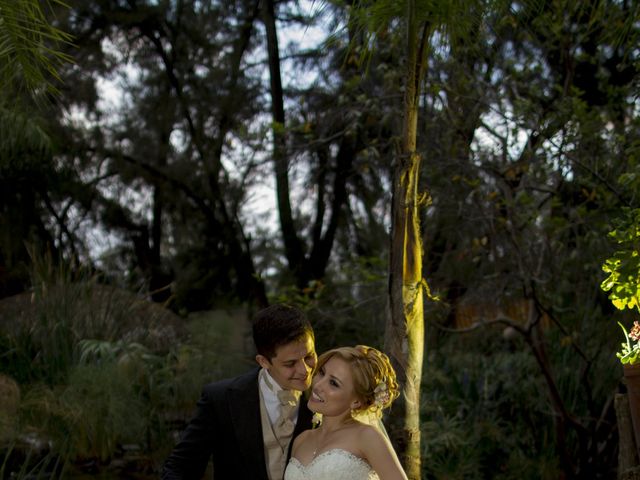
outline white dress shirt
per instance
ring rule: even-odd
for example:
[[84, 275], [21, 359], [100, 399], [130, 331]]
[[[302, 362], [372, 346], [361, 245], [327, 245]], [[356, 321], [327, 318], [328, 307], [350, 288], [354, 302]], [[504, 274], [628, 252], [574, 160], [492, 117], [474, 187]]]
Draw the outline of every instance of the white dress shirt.
[[[275, 380], [274, 380], [266, 369], [262, 368], [259, 377], [259, 387], [264, 401], [264, 405], [267, 411], [270, 422], [273, 426], [279, 418], [281, 413], [280, 402], [276, 393], [282, 389]], [[299, 407], [299, 403], [301, 392], [293, 390], [292, 392], [298, 401], [297, 408], [292, 413], [291, 419], [295, 424], [297, 419]]]

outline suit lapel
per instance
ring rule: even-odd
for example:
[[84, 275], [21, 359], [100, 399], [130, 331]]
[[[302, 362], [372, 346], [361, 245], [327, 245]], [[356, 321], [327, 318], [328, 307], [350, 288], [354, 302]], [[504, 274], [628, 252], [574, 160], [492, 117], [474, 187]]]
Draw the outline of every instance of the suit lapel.
[[238, 453], [247, 467], [253, 469], [253, 478], [267, 480], [267, 474], [260, 414], [260, 399], [258, 387], [258, 368], [251, 372], [238, 378], [229, 390], [229, 409], [231, 413], [231, 419], [240, 449]]
[[293, 441], [300, 433], [313, 427], [311, 421], [313, 414], [307, 407], [307, 403], [309, 392], [303, 392], [303, 393], [300, 399], [300, 404], [297, 421], [294, 430], [292, 440], [289, 445], [287, 456], [287, 463], [290, 458], [292, 449]]
[[[234, 431], [240, 447], [238, 454], [246, 467], [252, 469], [252, 478], [268, 480], [260, 414], [260, 397], [258, 383], [259, 367], [245, 375], [238, 377], [229, 390], [229, 408]], [[307, 406], [308, 393], [306, 391], [302, 397], [295, 428], [293, 434], [293, 439], [303, 431], [311, 428], [312, 413]], [[287, 462], [290, 457], [293, 442], [291, 440], [287, 454]]]
[[294, 431], [294, 438], [300, 433], [305, 430], [310, 429], [312, 425], [311, 421], [313, 414], [308, 408], [307, 405], [308, 395], [304, 392], [300, 400], [300, 405], [298, 413], [298, 417]]

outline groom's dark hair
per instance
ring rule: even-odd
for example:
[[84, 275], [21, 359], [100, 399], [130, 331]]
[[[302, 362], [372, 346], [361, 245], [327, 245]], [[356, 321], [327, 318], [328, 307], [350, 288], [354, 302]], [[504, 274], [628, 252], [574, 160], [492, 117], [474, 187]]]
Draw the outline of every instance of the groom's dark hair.
[[257, 353], [266, 357], [270, 360], [276, 355], [276, 349], [281, 346], [297, 340], [302, 339], [308, 334], [314, 340], [314, 334], [313, 329], [305, 313], [301, 310], [295, 307], [285, 304], [274, 304], [257, 312], [253, 319], [252, 325], [253, 337]]

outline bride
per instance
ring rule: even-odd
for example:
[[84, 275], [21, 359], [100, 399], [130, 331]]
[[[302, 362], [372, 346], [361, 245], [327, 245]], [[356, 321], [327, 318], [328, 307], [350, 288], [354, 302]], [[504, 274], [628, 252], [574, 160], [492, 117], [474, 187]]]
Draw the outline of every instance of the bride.
[[395, 452], [383, 430], [380, 418], [383, 409], [389, 407], [398, 394], [398, 387], [394, 371], [387, 356], [374, 348], [360, 345], [355, 347], [341, 347], [326, 352], [319, 357], [308, 404], [309, 409], [315, 412], [314, 418], [323, 418], [318, 428], [305, 431], [296, 438], [292, 447], [292, 455], [285, 472], [284, 480], [403, 480], [407, 479]]

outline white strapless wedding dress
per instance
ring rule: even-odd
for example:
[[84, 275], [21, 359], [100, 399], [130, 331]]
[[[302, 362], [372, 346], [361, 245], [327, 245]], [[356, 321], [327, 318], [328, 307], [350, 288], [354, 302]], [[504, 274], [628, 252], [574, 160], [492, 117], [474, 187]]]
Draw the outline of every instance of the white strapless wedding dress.
[[306, 466], [292, 456], [285, 471], [284, 480], [379, 480], [379, 477], [366, 461], [343, 449], [335, 448], [324, 452], [319, 455]]

